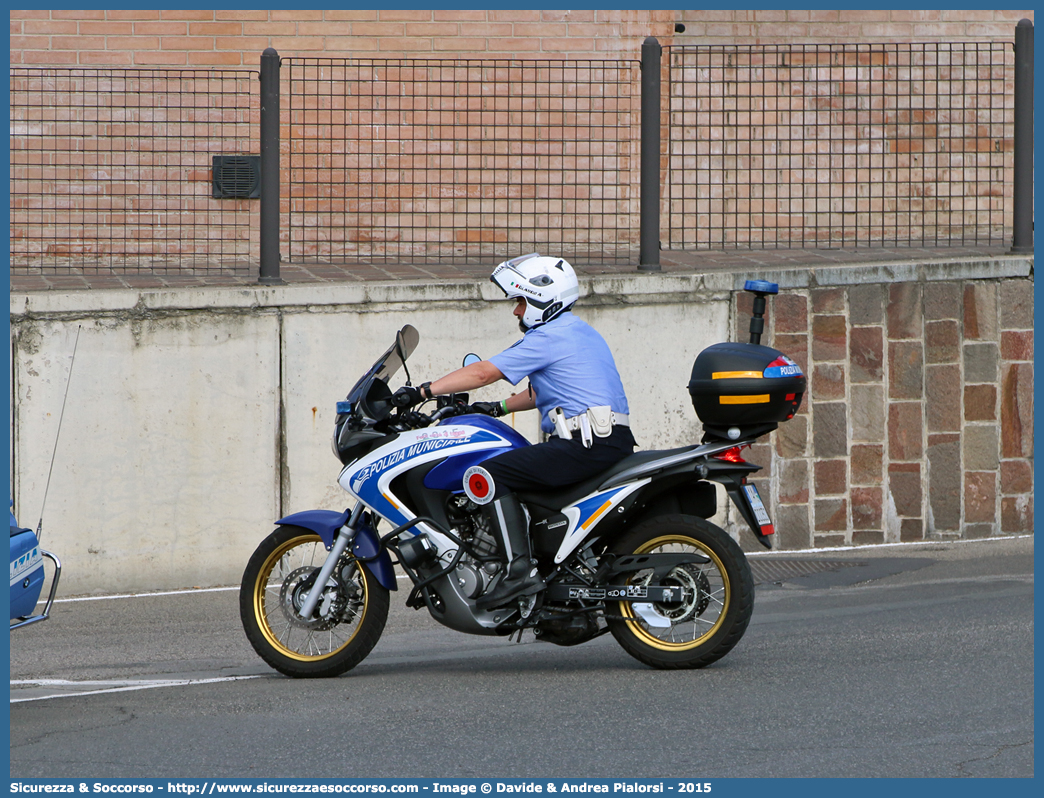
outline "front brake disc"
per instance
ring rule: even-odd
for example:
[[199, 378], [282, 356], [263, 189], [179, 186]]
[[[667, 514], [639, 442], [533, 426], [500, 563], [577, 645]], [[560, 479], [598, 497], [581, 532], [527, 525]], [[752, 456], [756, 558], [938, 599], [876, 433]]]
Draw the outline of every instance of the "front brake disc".
[[331, 576], [315, 609], [312, 619], [308, 620], [301, 617], [300, 610], [314, 584], [319, 569], [314, 567], [302, 567], [291, 572], [283, 582], [280, 592], [280, 606], [289, 623], [296, 627], [319, 631], [331, 629], [341, 623], [344, 611], [347, 607], [347, 591], [341, 579], [335, 575]]

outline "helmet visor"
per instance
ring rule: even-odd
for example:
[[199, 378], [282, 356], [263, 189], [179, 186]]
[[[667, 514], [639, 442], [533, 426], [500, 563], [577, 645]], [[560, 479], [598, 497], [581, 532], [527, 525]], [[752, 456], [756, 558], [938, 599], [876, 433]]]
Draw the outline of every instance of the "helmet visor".
[[510, 298], [524, 298], [528, 304], [541, 309], [545, 308], [554, 300], [553, 296], [546, 296], [546, 289], [550, 284], [545, 275], [538, 275], [532, 279], [528, 278], [513, 266], [510, 261], [497, 267], [490, 279]]

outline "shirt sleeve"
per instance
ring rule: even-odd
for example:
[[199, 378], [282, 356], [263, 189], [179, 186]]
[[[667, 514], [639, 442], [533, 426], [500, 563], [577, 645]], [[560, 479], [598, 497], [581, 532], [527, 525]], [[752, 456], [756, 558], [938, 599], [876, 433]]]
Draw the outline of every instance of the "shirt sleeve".
[[526, 334], [521, 340], [499, 354], [489, 358], [490, 362], [495, 365], [512, 385], [516, 385], [523, 379], [544, 368], [552, 362], [552, 348], [538, 329]]

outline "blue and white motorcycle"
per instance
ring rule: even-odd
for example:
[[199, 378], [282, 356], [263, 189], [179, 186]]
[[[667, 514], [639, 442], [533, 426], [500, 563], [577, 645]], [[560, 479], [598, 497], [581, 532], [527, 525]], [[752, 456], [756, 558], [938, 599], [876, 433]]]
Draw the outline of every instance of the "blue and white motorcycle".
[[[57, 556], [41, 547], [40, 540], [42, 534], [44, 510], [49, 489], [51, 472], [58, 446], [80, 334], [78, 326], [69, 369], [69, 373], [62, 405], [38, 524], [36, 530], [19, 526], [14, 511], [14, 499], [10, 504], [10, 631], [49, 619], [56, 595], [62, 568], [61, 563]], [[34, 614], [46, 580], [44, 558], [51, 560], [53, 567], [50, 589], [42, 612]]]
[[241, 619], [250, 642], [268, 665], [293, 678], [341, 675], [361, 662], [375, 646], [385, 625], [398, 565], [413, 583], [405, 602], [452, 629], [471, 634], [508, 636], [531, 628], [539, 640], [573, 646], [610, 631], [627, 652], [653, 668], [701, 668], [721, 658], [737, 644], [750, 621], [754, 595], [751, 571], [741, 548], [726, 532], [706, 520], [716, 513], [715, 483], [722, 483], [759, 540], [770, 548], [774, 529], [755, 487], [745, 478], [760, 467], [743, 461], [739, 450], [797, 411], [805, 381], [795, 363], [774, 350], [752, 344], [718, 344], [699, 355], [690, 388], [694, 404], [712, 394], [724, 400], [702, 414], [706, 432], [703, 443], [671, 450], [637, 452], [592, 480], [547, 493], [518, 493], [529, 514], [533, 554], [547, 587], [540, 592], [491, 609], [478, 609], [475, 602], [495, 584], [505, 564], [479, 506], [488, 485], [479, 466], [487, 458], [530, 443], [502, 421], [474, 412], [465, 395], [437, 397], [431, 410], [393, 408], [390, 381], [418, 344], [419, 333], [408, 325], [338, 406], [332, 448], [344, 466], [337, 481], [356, 501], [343, 512], [311, 510], [284, 517], [248, 560], [240, 592]]
[[[19, 525], [12, 510], [10, 516], [10, 631], [49, 619], [61, 573], [61, 563], [57, 556], [41, 547], [37, 532]], [[46, 581], [44, 558], [51, 560], [54, 567], [49, 593], [42, 612], [34, 614]]]

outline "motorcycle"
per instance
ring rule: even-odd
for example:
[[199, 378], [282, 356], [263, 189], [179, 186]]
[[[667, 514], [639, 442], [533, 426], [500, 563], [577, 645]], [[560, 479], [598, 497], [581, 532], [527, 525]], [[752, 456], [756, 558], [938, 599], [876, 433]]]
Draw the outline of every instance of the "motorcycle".
[[290, 677], [332, 677], [356, 667], [375, 647], [385, 626], [398, 565], [412, 584], [405, 603], [453, 630], [476, 635], [519, 636], [530, 628], [538, 640], [571, 647], [610, 632], [625, 651], [643, 663], [658, 669], [702, 668], [725, 656], [744, 635], [753, 610], [753, 579], [743, 549], [725, 531], [708, 521], [717, 511], [715, 483], [722, 485], [758, 541], [770, 549], [774, 527], [756, 488], [747, 478], [761, 467], [743, 460], [740, 451], [798, 411], [806, 380], [795, 361], [760, 343], [767, 298], [778, 285], [749, 280], [745, 288], [755, 294], [750, 343], [716, 343], [697, 356], [688, 390], [705, 430], [702, 443], [668, 450], [636, 452], [593, 479], [542, 493], [516, 492], [529, 514], [532, 554], [546, 587], [498, 608], [478, 609], [475, 602], [496, 584], [506, 563], [480, 508], [489, 491], [482, 461], [530, 442], [501, 420], [475, 412], [465, 393], [433, 398], [434, 409], [394, 407], [390, 382], [419, 343], [419, 333], [408, 324], [338, 405], [332, 445], [343, 466], [337, 482], [356, 502], [342, 512], [312, 509], [286, 516], [248, 559], [240, 591], [240, 618], [253, 648], [268, 665]]
[[[20, 527], [12, 510], [10, 514], [10, 631], [49, 619], [61, 573], [61, 563], [57, 556], [41, 548], [37, 534], [32, 529]], [[33, 615], [46, 580], [43, 558], [50, 559], [55, 567], [48, 598], [41, 614]]]
[[[42, 502], [40, 517], [36, 530], [20, 527], [13, 510], [14, 500], [9, 501], [10, 525], [10, 631], [49, 619], [63, 568], [57, 556], [41, 547], [40, 540], [42, 534], [44, 510], [50, 484], [50, 477], [58, 447], [80, 334], [82, 328], [78, 326], [71, 359], [68, 376]], [[48, 596], [41, 614], [31, 615], [38, 603], [46, 577], [43, 559], [50, 559], [55, 567]]]

